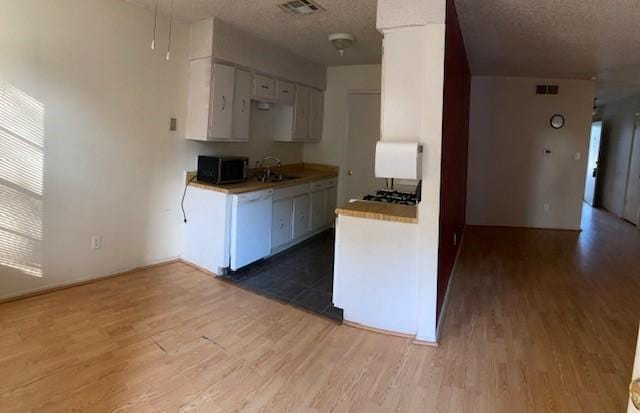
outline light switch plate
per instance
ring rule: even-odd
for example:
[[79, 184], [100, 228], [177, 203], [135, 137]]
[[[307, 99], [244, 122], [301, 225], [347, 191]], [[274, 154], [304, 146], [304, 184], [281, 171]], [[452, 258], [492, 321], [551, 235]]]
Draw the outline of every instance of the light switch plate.
[[102, 246], [102, 237], [99, 235], [93, 235], [91, 238], [91, 247], [93, 250], [97, 250], [101, 248]]
[[576, 161], [581, 160], [581, 152], [576, 152], [575, 155], [575, 159]]

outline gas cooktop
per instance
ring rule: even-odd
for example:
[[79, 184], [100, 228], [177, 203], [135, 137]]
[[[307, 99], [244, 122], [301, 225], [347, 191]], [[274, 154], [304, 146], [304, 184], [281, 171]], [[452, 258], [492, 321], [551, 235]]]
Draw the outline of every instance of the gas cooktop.
[[393, 190], [378, 190], [375, 194], [367, 195], [363, 198], [364, 200], [378, 202], [403, 205], [415, 205], [419, 202], [415, 193], [409, 192], [405, 192]]

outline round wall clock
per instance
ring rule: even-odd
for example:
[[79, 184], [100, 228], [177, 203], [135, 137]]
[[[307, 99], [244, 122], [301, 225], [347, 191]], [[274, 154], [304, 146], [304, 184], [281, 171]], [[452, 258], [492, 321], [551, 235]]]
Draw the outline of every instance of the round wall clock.
[[563, 115], [559, 114], [555, 114], [551, 117], [550, 122], [550, 124], [552, 128], [557, 129], [561, 129], [565, 124], [565, 119]]

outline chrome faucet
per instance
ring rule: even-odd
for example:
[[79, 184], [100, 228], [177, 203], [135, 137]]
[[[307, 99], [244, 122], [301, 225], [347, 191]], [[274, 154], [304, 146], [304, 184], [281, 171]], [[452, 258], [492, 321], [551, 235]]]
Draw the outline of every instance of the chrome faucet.
[[[263, 161], [258, 161], [256, 166], [264, 169], [262, 180], [266, 180], [271, 174], [271, 168], [275, 166], [279, 167], [283, 164], [281, 164], [281, 160], [277, 157], [273, 156], [266, 156], [266, 157], [261, 160]], [[267, 161], [277, 162], [276, 163], [276, 165], [274, 165], [264, 166]]]

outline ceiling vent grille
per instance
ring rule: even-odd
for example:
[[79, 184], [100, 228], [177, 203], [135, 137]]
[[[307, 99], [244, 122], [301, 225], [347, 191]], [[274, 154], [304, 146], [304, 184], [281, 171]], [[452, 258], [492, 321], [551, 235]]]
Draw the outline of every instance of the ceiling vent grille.
[[314, 1], [310, 0], [290, 0], [281, 3], [277, 6], [284, 11], [290, 14], [299, 16], [302, 15], [307, 15], [319, 12], [325, 11], [324, 8]]
[[557, 85], [537, 85], [536, 88], [536, 94], [541, 95], [547, 94], [552, 95], [558, 95], [559, 91], [559, 86]]

